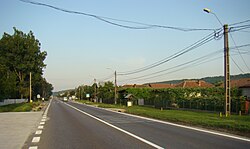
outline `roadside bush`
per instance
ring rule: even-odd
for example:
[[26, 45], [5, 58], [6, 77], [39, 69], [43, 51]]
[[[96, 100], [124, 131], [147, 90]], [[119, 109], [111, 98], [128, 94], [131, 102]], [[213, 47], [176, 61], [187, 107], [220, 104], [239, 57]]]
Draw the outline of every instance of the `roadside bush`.
[[[162, 89], [140, 88], [131, 88], [125, 89], [127, 94], [133, 94], [136, 99], [144, 99], [145, 106], [146, 105], [154, 106], [156, 108], [176, 108], [193, 109], [211, 111], [224, 111], [224, 100], [225, 102], [224, 93], [224, 88], [218, 87], [214, 87], [216, 88], [174, 88]], [[237, 112], [243, 109], [244, 101], [240, 100], [241, 92], [240, 90], [236, 88], [232, 88], [231, 91], [231, 100], [232, 98], [231, 104], [231, 108], [232, 112]]]

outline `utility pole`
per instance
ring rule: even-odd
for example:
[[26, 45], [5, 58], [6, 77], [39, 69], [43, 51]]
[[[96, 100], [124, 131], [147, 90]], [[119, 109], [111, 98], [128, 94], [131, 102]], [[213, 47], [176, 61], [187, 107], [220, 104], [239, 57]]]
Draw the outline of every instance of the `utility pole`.
[[224, 31], [224, 83], [225, 99], [225, 113], [226, 117], [230, 116], [231, 106], [230, 89], [230, 72], [229, 67], [230, 69], [229, 60], [229, 51], [228, 34], [228, 24], [224, 24], [224, 26], [222, 23], [215, 13], [213, 13], [210, 9], [206, 8], [203, 9], [203, 10], [208, 13], [210, 13], [214, 15], [219, 22], [223, 27]]
[[32, 89], [31, 82], [32, 76], [30, 71], [30, 95], [29, 102], [32, 102], [31, 95], [32, 97]]
[[225, 113], [226, 117], [229, 116], [230, 116], [231, 107], [230, 90], [230, 71], [229, 67], [230, 69], [229, 60], [229, 52], [228, 35], [228, 25], [226, 24], [223, 26], [224, 30], [224, 82], [225, 98]]
[[117, 74], [115, 70], [115, 99], [114, 97], [115, 101], [115, 104], [117, 104]]
[[79, 86], [79, 98], [81, 101], [81, 86]]
[[96, 100], [97, 92], [97, 88], [96, 79], [94, 79], [94, 85], [95, 83], [94, 90], [94, 100]]

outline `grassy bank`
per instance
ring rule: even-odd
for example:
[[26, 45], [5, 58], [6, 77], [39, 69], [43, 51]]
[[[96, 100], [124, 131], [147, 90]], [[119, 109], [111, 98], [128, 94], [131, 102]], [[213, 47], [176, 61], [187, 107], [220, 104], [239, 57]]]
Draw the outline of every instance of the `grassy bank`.
[[106, 104], [94, 103], [87, 101], [80, 101], [86, 104], [90, 104], [95, 105], [99, 107], [106, 108], [111, 108], [124, 109], [126, 113], [157, 119], [170, 122], [187, 125], [201, 127], [206, 128], [228, 132], [236, 134], [244, 135], [245, 136], [250, 137], [250, 116], [244, 116], [232, 115], [229, 117], [224, 117], [226, 116], [220, 117], [218, 113], [194, 112], [190, 111], [170, 110], [162, 110], [162, 111], [158, 109], [148, 107], [136, 106], [129, 107], [117, 105], [110, 104]]
[[13, 104], [2, 106], [0, 106], [0, 112], [26, 112], [31, 111], [35, 109], [39, 110], [37, 111], [41, 110], [41, 108], [37, 108], [41, 105], [41, 102], [35, 102], [31, 103], [23, 103]]

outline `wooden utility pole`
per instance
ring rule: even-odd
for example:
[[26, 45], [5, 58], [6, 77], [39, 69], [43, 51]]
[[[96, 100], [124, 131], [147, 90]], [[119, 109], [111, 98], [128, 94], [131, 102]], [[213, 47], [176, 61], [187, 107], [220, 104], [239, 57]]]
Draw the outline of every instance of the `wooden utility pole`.
[[94, 85], [95, 83], [94, 90], [94, 100], [98, 100], [96, 99], [97, 93], [97, 88], [96, 79], [94, 79]]
[[81, 86], [79, 86], [79, 98], [81, 101]]
[[229, 52], [228, 35], [228, 25], [226, 24], [223, 26], [224, 30], [224, 82], [225, 98], [225, 113], [226, 117], [229, 116], [230, 116], [231, 107], [230, 90], [230, 71], [229, 67], [230, 69], [229, 60]]
[[32, 76], [30, 71], [30, 95], [29, 102], [32, 102], [32, 98], [31, 100], [32, 94], [32, 88], [31, 84]]
[[115, 70], [115, 95], [114, 100], [115, 98], [115, 104], [117, 104], [117, 74]]

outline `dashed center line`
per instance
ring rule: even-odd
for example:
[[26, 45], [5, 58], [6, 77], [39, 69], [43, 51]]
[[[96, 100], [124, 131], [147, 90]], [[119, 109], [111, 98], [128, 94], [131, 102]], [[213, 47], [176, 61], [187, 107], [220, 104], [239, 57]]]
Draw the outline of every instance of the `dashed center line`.
[[[38, 129], [35, 133], [35, 135], [41, 135], [42, 134], [42, 130], [40, 130], [44, 128], [43, 124], [44, 125], [47, 118], [48, 111], [52, 101], [52, 99], [51, 99], [47, 108], [42, 116], [42, 117], [39, 127], [38, 125]], [[36, 137], [38, 136], [34, 137], [33, 136], [32, 143], [38, 143], [40, 141], [40, 137]], [[31, 146], [27, 149], [38, 149], [38, 146]]]
[[44, 125], [46, 123], [44, 122], [40, 122], [40, 125]]
[[33, 146], [29, 147], [29, 149], [38, 149], [38, 147], [36, 146]]
[[43, 126], [38, 126], [38, 129], [43, 129], [45, 127]]
[[38, 130], [34, 133], [37, 135], [42, 134], [42, 130]]
[[40, 137], [34, 137], [33, 136], [32, 143], [38, 143], [40, 141]]

